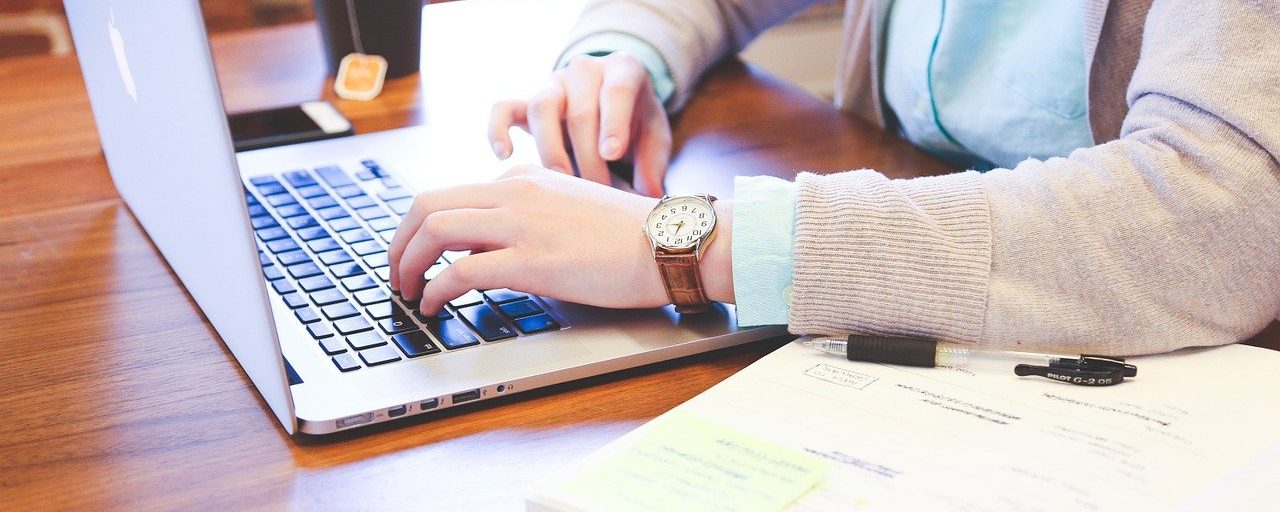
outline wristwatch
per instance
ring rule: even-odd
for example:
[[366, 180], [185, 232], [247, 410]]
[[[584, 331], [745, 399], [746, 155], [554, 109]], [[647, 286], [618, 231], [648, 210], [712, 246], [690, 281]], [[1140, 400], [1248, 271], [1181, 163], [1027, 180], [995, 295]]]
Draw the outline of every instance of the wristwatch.
[[649, 214], [643, 229], [651, 241], [655, 259], [670, 300], [679, 313], [699, 313], [708, 310], [711, 303], [707, 298], [700, 274], [699, 262], [706, 247], [713, 241], [716, 230], [716, 213], [712, 204], [717, 198], [706, 194], [694, 195], [664, 196]]

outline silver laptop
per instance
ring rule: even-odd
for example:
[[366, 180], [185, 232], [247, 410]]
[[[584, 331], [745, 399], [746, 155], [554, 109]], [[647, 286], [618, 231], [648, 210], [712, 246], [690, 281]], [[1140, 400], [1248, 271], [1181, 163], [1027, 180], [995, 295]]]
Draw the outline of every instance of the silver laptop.
[[[388, 289], [385, 248], [416, 190], [492, 179], [499, 170], [490, 157], [457, 149], [473, 147], [484, 135], [433, 125], [235, 154], [197, 0], [66, 0], [69, 20], [110, 173], [123, 198], [289, 434], [328, 434], [413, 415], [429, 414], [463, 404], [784, 334], [781, 328], [737, 330], [732, 305], [704, 315], [680, 317], [669, 308], [649, 310], [608, 310], [561, 302], [511, 289], [473, 291], [451, 302], [439, 317], [420, 317]], [[466, 253], [449, 253], [432, 270], [437, 271]]]

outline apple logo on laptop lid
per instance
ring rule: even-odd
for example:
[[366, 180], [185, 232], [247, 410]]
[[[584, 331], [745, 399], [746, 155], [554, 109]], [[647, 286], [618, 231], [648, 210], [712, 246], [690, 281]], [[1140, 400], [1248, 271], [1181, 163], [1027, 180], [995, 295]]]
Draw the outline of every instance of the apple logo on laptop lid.
[[123, 38], [115, 23], [114, 14], [114, 10], [111, 10], [109, 19], [108, 32], [116, 63], [126, 91], [136, 104], [138, 101], [136, 87], [133, 75], [130, 68], [125, 51]]

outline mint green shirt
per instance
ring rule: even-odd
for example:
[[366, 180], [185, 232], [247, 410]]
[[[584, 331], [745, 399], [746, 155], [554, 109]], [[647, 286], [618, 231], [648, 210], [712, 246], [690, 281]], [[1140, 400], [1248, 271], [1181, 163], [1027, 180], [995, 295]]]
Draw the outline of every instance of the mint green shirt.
[[[981, 0], [894, 0], [887, 20], [882, 81], [883, 95], [902, 136], [918, 147], [948, 161], [979, 170], [1013, 166], [1027, 158], [1044, 159], [1094, 145], [1087, 116], [1081, 2], [1077, 0], [1015, 1]], [[735, 182], [735, 214], [732, 244], [734, 285], [740, 326], [787, 324], [789, 320], [796, 191], [792, 182], [770, 177], [739, 177]], [[654, 47], [626, 34], [610, 33], [586, 38], [565, 54], [603, 54], [626, 49], [646, 64], [664, 103], [675, 88], [667, 67]], [[605, 43], [618, 44], [607, 51]]]

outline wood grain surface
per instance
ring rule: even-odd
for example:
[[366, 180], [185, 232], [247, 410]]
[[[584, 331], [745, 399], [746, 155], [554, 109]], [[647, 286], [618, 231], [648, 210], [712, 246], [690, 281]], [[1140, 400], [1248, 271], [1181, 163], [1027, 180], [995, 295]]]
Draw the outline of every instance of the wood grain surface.
[[[0, 502], [5, 510], [403, 508], [441, 510], [521, 509], [525, 484], [591, 451], [713, 385], [776, 347], [778, 342], [762, 342], [458, 408], [430, 421], [411, 419], [321, 442], [298, 443], [285, 435], [240, 369], [118, 197], [109, 179], [75, 58], [32, 57], [0, 60], [0, 168]], [[797, 170], [830, 171], [870, 166], [900, 178], [948, 170], [892, 136], [842, 116], [825, 103], [734, 61], [716, 68], [674, 127], [680, 148], [668, 181], [671, 190], [727, 193], [733, 174], [791, 175]], [[215, 48], [229, 109], [238, 110], [329, 97], [312, 25], [303, 24], [217, 37]], [[333, 100], [362, 133], [422, 122], [433, 90], [410, 77], [389, 83], [382, 97], [366, 104]], [[1252, 343], [1280, 350], [1280, 330], [1275, 323]]]

